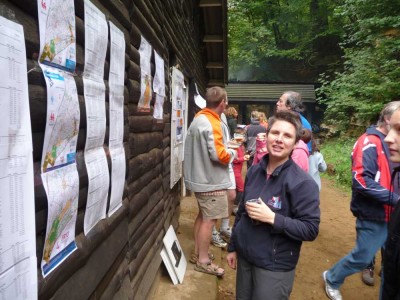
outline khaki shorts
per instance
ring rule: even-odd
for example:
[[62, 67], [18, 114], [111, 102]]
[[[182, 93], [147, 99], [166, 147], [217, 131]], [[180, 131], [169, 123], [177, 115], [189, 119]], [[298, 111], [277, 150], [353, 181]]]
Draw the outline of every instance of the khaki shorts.
[[201, 212], [204, 219], [220, 219], [229, 217], [228, 210], [228, 205], [227, 194], [221, 195], [205, 195], [194, 193], [196, 198]]

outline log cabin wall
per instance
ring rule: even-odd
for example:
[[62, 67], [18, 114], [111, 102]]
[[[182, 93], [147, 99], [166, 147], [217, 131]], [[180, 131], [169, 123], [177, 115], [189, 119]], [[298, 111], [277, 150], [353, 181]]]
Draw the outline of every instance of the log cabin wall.
[[[171, 190], [169, 186], [170, 178], [170, 144], [171, 128], [170, 77], [170, 67], [179, 65], [190, 86], [189, 99], [193, 100], [193, 82], [197, 83], [199, 90], [204, 91], [208, 80], [200, 40], [202, 19], [199, 15], [198, 1], [168, 0], [91, 0], [124, 34], [126, 43], [125, 63], [124, 120], [124, 144], [127, 168], [123, 201], [123, 206], [112, 216], [101, 221], [85, 236], [83, 232], [84, 219], [88, 189], [88, 178], [83, 156], [86, 137], [86, 118], [82, 76], [84, 65], [84, 0], [75, 0], [77, 55], [76, 81], [80, 106], [80, 125], [77, 148], [77, 162], [80, 184], [78, 215], [76, 225], [76, 241], [78, 249], [46, 278], [42, 277], [40, 268], [46, 231], [47, 213], [47, 198], [41, 179], [40, 164], [46, 124], [47, 97], [45, 80], [37, 63], [39, 48], [38, 12], [36, 0], [0, 0], [0, 15], [23, 25], [25, 35], [28, 70], [29, 98], [32, 124], [34, 169], [38, 288], [38, 299], [145, 299], [161, 262], [160, 254], [163, 236], [171, 223], [177, 229], [180, 206], [180, 194], [181, 188], [179, 183]], [[140, 56], [138, 51], [142, 34], [165, 61], [166, 98], [164, 104], [164, 122], [158, 122], [152, 117], [153, 105], [150, 113], [137, 113], [137, 106], [140, 95]], [[104, 80], [108, 91], [109, 47], [108, 43]], [[106, 91], [107, 129], [104, 146], [108, 156], [108, 93]], [[152, 62], [152, 75], [154, 75], [154, 56]]]

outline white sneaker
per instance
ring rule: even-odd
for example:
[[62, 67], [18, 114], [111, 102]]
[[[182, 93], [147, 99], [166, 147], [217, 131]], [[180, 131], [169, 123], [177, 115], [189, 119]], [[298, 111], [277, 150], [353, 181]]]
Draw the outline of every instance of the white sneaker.
[[324, 271], [322, 275], [325, 285], [325, 292], [329, 299], [334, 300], [341, 300], [343, 299], [341, 293], [339, 289], [334, 289], [328, 282], [326, 278], [327, 271]]
[[227, 243], [223, 240], [218, 232], [217, 233], [213, 234], [215, 233], [212, 234], [212, 239], [211, 241], [212, 245], [216, 246], [217, 247], [222, 248], [227, 247]]
[[229, 243], [231, 236], [232, 232], [230, 227], [226, 228], [220, 230], [220, 235], [223, 240]]

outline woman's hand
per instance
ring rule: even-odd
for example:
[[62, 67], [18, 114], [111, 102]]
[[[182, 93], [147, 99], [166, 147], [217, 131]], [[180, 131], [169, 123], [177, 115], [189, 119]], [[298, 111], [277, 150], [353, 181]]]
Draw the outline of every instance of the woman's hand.
[[274, 224], [275, 213], [259, 198], [259, 202], [246, 202], [245, 204], [246, 210], [250, 218], [263, 222], [271, 224]]
[[237, 253], [235, 252], [232, 252], [228, 253], [226, 258], [227, 260], [228, 265], [233, 269], [236, 269], [237, 263]]

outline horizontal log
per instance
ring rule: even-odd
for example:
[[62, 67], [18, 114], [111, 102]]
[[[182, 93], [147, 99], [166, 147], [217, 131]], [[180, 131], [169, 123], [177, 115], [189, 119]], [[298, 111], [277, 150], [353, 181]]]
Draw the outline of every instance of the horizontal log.
[[153, 168], [163, 160], [162, 151], [161, 149], [155, 148], [149, 152], [145, 154], [141, 154], [129, 160], [130, 177], [128, 179], [128, 183], [130, 183], [134, 181], [134, 180], [138, 178], [148, 170], [152, 169]]
[[134, 181], [129, 184], [128, 185], [128, 195], [133, 195], [137, 193], [149, 182], [158, 177], [161, 172], [162, 168], [162, 164], [159, 164], [154, 167], [154, 169], [149, 170], [140, 177], [138, 178]]
[[127, 51], [129, 55], [130, 60], [134, 62], [136, 65], [140, 65], [140, 54], [137, 48], [131, 44], [127, 50]]
[[129, 142], [131, 150], [131, 154], [133, 157], [137, 155], [145, 153], [149, 151], [154, 148], [162, 148], [162, 134], [159, 132], [153, 132], [149, 133], [131, 133], [130, 135]]
[[135, 25], [135, 23], [132, 23], [131, 29], [129, 34], [130, 38], [130, 41], [133, 46], [137, 49], [139, 49], [140, 48], [141, 38], [142, 33], [141, 32], [138, 27], [138, 26]]
[[[79, 269], [75, 269], [72, 277], [64, 277], [64, 284], [54, 293], [53, 297], [56, 299], [80, 299], [78, 298], [86, 299], [91, 295], [114, 262], [118, 257], [120, 253], [126, 244], [126, 234], [127, 226], [126, 219], [123, 219], [113, 231], [108, 232], [108, 235], [104, 236], [99, 246], [91, 251], [84, 266]], [[85, 288], [75, 288], [84, 282]], [[102, 264], [98, 264], [100, 260]]]
[[[153, 259], [145, 262], [142, 264], [139, 270], [141, 275], [140, 277], [135, 277], [132, 281], [133, 290], [133, 294], [136, 296], [138, 300], [147, 299], [149, 291], [151, 288], [152, 283], [159, 268], [162, 260], [160, 255], [153, 254]], [[162, 247], [157, 242], [158, 248], [154, 249], [154, 253], [160, 252]], [[138, 279], [136, 282], [136, 278]]]
[[[128, 266], [128, 262], [126, 258], [127, 248], [127, 244], [122, 250], [106, 275], [99, 284], [96, 289], [92, 294], [89, 299], [114, 299], [114, 295], [122, 288], [125, 289], [125, 292], [127, 296], [129, 294], [130, 288], [129, 284], [123, 286], [124, 278], [129, 274]], [[124, 298], [128, 300], [128, 297]]]
[[[144, 206], [146, 209], [154, 207], [156, 203], [158, 203], [159, 199], [162, 198], [162, 187], [161, 185], [162, 179], [160, 175], [150, 182], [139, 192], [130, 196], [129, 201], [129, 212], [128, 217], [130, 221], [130, 229], [132, 224], [140, 224], [140, 223], [149, 212], [138, 214], [138, 213]], [[132, 233], [134, 232], [134, 228], [128, 232]], [[159, 193], [161, 190], [161, 196]], [[134, 225], [132, 228], [136, 226]]]
[[141, 71], [140, 66], [133, 62], [134, 61], [129, 61], [129, 65], [127, 74], [129, 79], [139, 82], [140, 82], [141, 78]]
[[133, 81], [135, 80], [128, 79], [127, 83], [127, 87], [129, 92], [129, 103], [138, 103], [140, 96], [141, 91], [140, 84], [138, 81]]
[[138, 132], [136, 133], [143, 132], [150, 132], [152, 129], [154, 120], [152, 115], [146, 115], [142, 116], [130, 116], [129, 119], [129, 128], [130, 132]]
[[[133, 20], [133, 23], [137, 25], [140, 29], [142, 33], [142, 34], [146, 39], [152, 46], [152, 47], [156, 49], [159, 54], [162, 55], [164, 54], [165, 48], [152, 27], [143, 15], [140, 10], [135, 7], [133, 11], [131, 19]], [[131, 37], [132, 39], [132, 34]]]

